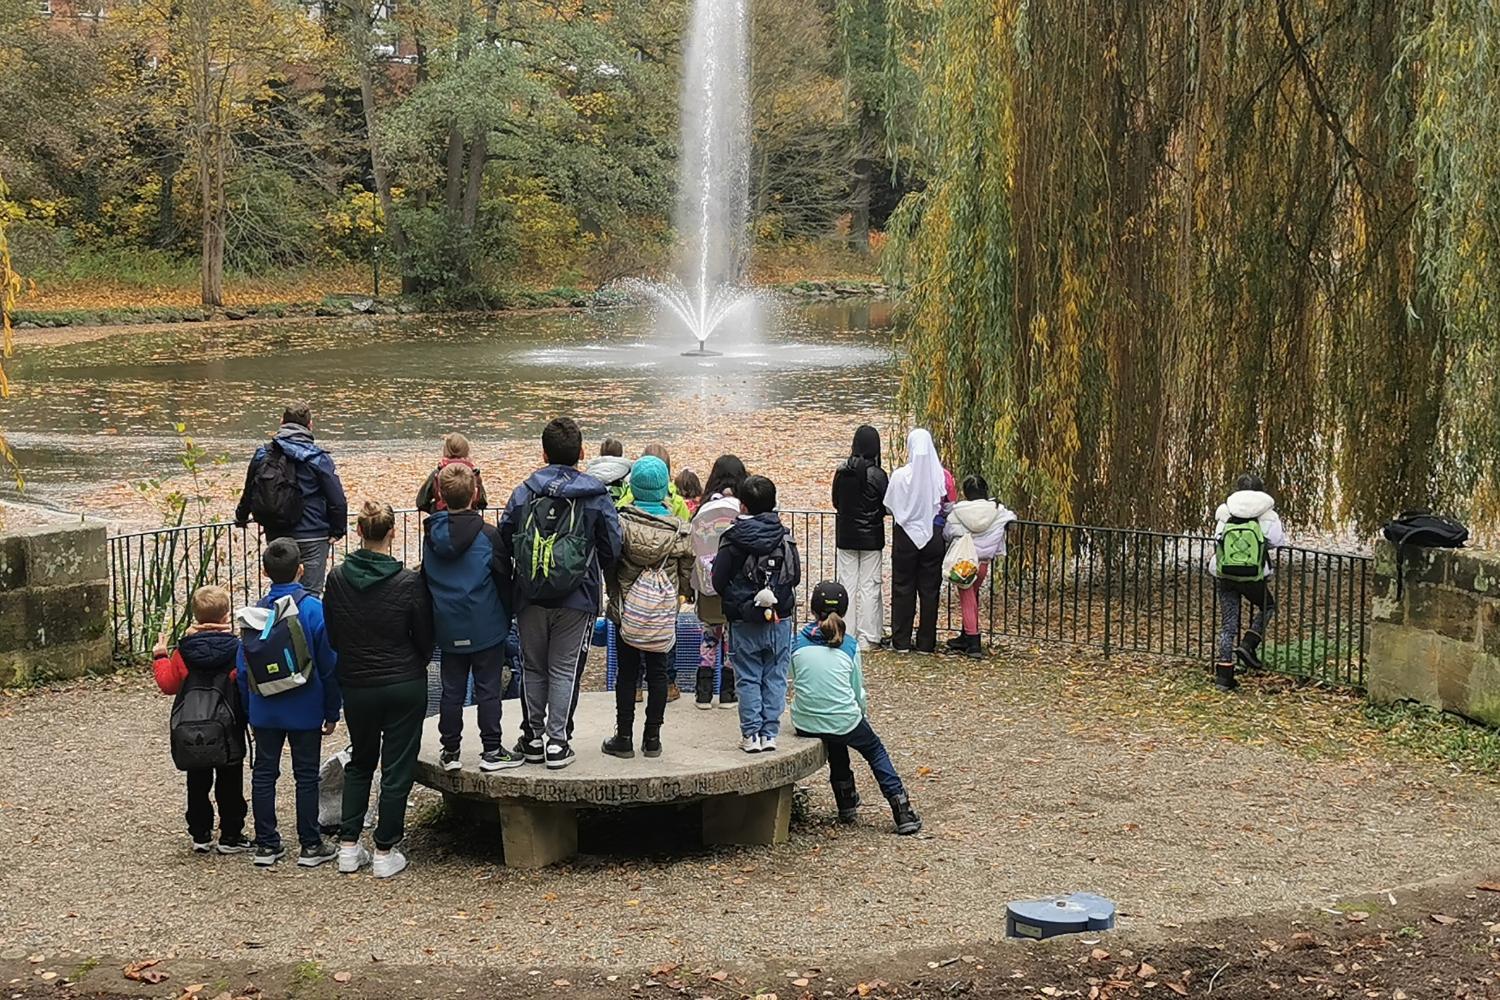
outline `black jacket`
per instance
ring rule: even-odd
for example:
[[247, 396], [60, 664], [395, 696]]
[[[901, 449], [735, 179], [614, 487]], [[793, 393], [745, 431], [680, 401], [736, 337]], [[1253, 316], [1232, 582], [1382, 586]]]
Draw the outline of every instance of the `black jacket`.
[[854, 456], [845, 461], [835, 472], [832, 487], [832, 501], [836, 512], [836, 548], [863, 551], [881, 551], [886, 545], [884, 500], [888, 485], [888, 475], [878, 463], [861, 456]]
[[[722, 598], [725, 617], [730, 622], [757, 623], [754, 598], [761, 585], [746, 570], [746, 563], [752, 559], [776, 553], [791, 536], [775, 511], [758, 515], [738, 517], [723, 533], [713, 567], [713, 582], [715, 590]], [[794, 542], [790, 547], [788, 563], [772, 583], [772, 589], [777, 601], [775, 612], [782, 620], [793, 615], [795, 608], [795, 589], [801, 581], [800, 560]]]
[[434, 647], [431, 601], [422, 578], [390, 557], [357, 549], [329, 575], [323, 600], [325, 624], [330, 645], [337, 651], [337, 675], [341, 687], [373, 687], [425, 678]]

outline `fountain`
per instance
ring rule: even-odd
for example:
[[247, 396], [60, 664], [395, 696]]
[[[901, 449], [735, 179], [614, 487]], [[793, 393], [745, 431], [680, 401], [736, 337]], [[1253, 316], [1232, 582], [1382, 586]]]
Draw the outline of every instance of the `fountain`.
[[748, 265], [747, 227], [749, 214], [748, 75], [748, 0], [695, 0], [685, 50], [685, 65], [681, 109], [681, 146], [678, 199], [674, 222], [683, 244], [675, 281], [650, 285], [649, 290], [667, 313], [696, 338], [697, 347], [686, 356], [713, 356], [706, 346], [708, 338], [736, 311], [754, 299], [744, 283]]

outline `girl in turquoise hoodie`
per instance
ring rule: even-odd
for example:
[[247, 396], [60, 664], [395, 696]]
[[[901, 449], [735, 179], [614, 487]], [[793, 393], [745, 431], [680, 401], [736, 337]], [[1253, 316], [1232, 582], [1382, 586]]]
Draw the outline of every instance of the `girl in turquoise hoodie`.
[[891, 807], [897, 834], [910, 835], [922, 830], [922, 821], [912, 807], [905, 789], [878, 734], [869, 724], [859, 649], [855, 637], [847, 634], [843, 618], [847, 611], [850, 597], [842, 584], [824, 580], [813, 589], [811, 607], [815, 621], [806, 626], [795, 639], [789, 676], [796, 686], [791, 709], [792, 721], [799, 736], [822, 739], [829, 760], [830, 778], [841, 822], [854, 822], [860, 802], [850, 764], [850, 748], [865, 758]]

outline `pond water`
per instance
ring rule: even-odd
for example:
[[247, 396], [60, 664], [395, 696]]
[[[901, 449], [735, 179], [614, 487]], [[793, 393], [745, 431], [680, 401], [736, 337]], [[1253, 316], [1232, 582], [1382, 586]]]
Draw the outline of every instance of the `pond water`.
[[13, 372], [17, 392], [0, 407], [0, 420], [27, 476], [29, 501], [88, 511], [90, 485], [126, 483], [179, 471], [178, 422], [209, 447], [238, 457], [273, 429], [284, 399], [304, 398], [313, 405], [319, 439], [366, 455], [432, 449], [435, 436], [459, 427], [479, 441], [534, 441], [542, 422], [560, 412], [579, 418], [591, 442], [605, 433], [645, 428], [677, 439], [713, 437], [707, 412], [745, 424], [761, 417], [780, 425], [762, 428], [767, 433], [788, 433], [802, 412], [857, 415], [888, 410], [897, 380], [890, 306], [884, 303], [769, 304], [758, 320], [763, 332], [725, 330], [708, 345], [723, 357], [681, 357], [692, 344], [657, 334], [653, 315], [636, 309], [531, 315], [324, 319], [126, 333], [98, 341], [29, 348], [24, 343]]

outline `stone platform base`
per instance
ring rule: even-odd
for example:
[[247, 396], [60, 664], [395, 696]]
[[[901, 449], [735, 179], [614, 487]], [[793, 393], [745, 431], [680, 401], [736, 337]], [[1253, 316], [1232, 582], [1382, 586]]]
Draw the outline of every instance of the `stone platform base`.
[[[439, 742], [436, 717], [427, 721], [417, 767], [416, 780], [443, 793], [447, 806], [457, 814], [485, 826], [499, 825], [507, 867], [538, 868], [572, 857], [578, 850], [578, 811], [592, 809], [701, 803], [703, 843], [713, 845], [767, 845], [787, 840], [794, 782], [817, 771], [827, 760], [820, 741], [796, 738], [785, 721], [776, 753], [749, 755], [738, 750], [738, 712], [715, 709], [704, 712], [685, 700], [670, 705], [662, 735], [664, 753], [660, 758], [623, 760], [602, 754], [600, 744], [614, 730], [614, 695], [596, 692], [580, 697], [573, 748], [579, 757], [570, 767], [553, 772], [538, 764], [488, 774], [477, 770], [480, 748], [474, 708], [466, 709], [461, 771], [445, 772], [438, 766]], [[506, 701], [503, 727], [507, 748], [518, 739], [518, 702]], [[635, 739], [638, 751], [644, 706], [638, 706]]]

